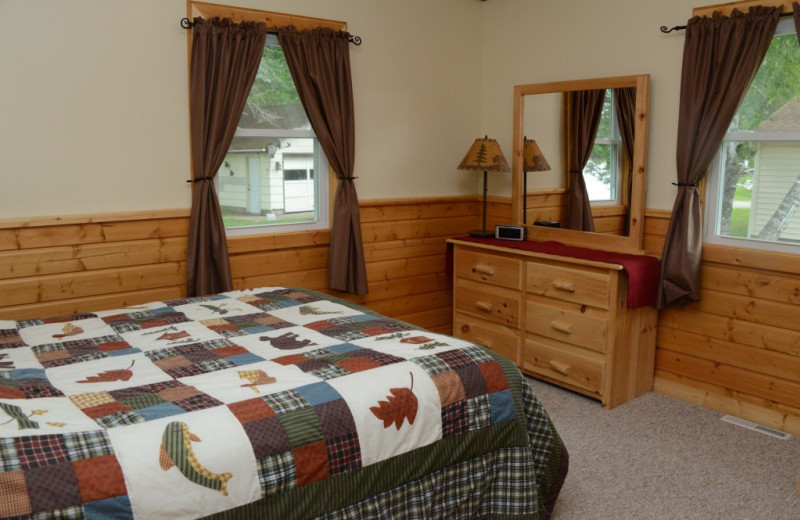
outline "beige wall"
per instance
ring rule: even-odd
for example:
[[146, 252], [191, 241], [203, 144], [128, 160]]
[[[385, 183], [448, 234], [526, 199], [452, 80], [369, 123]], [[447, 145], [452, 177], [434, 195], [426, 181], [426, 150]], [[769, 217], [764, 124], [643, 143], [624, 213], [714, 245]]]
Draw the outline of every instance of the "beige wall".
[[[189, 150], [186, 33], [178, 24], [186, 14], [185, 0], [2, 0], [0, 10], [0, 219], [189, 207]], [[364, 44], [351, 49], [357, 120], [356, 163], [357, 186], [362, 199], [475, 194], [476, 176], [457, 171], [455, 167], [481, 129], [481, 17], [487, 5], [476, 0], [228, 0], [233, 5], [347, 21], [350, 31], [362, 37]]]
[[[659, 26], [685, 25], [694, 7], [706, 4], [697, 0], [618, 0], [601, 2], [596, 0], [536, 0], [488, 0], [482, 18], [484, 76], [482, 84], [482, 130], [495, 136], [511, 154], [513, 86], [518, 84], [647, 73], [651, 75], [651, 120], [649, 146], [648, 209], [671, 209], [675, 195], [675, 148], [684, 32], [660, 33]], [[489, 187], [497, 195], [509, 195], [510, 187], [506, 179], [495, 176]]]

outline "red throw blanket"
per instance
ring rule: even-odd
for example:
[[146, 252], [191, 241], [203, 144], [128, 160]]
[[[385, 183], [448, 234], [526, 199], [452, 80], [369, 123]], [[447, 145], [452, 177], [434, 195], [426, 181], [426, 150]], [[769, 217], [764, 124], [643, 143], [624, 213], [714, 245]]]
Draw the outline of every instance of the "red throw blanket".
[[[501, 247], [511, 248], [553, 255], [584, 259], [606, 263], [621, 265], [628, 274], [628, 286], [626, 307], [632, 309], [649, 305], [656, 305], [660, 275], [660, 262], [656, 257], [645, 255], [639, 255], [613, 252], [570, 246], [554, 241], [539, 242], [533, 241], [512, 241], [493, 238], [477, 238], [469, 236], [461, 236], [454, 239]], [[447, 254], [448, 270], [452, 264], [452, 248], [448, 247]]]

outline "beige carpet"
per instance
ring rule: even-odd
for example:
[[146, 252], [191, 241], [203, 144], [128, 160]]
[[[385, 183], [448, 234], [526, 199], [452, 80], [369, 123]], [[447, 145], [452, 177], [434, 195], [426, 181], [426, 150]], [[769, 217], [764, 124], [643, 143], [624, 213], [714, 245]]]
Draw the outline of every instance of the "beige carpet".
[[529, 379], [529, 383], [550, 414], [570, 453], [570, 470], [554, 511], [553, 520], [638, 519], [734, 520], [800, 520], [800, 500], [797, 496], [797, 481], [800, 468], [800, 437], [782, 440], [722, 421], [723, 414], [656, 393], [650, 393], [610, 410], [603, 410], [598, 402], [541, 381]]

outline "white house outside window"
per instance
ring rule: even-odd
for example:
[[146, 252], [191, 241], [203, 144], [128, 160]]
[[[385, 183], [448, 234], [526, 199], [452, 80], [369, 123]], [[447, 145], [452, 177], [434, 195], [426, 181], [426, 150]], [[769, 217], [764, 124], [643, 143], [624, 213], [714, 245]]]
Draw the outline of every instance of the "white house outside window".
[[276, 35], [270, 34], [267, 39], [258, 73], [228, 152], [215, 180], [224, 222], [228, 235], [241, 235], [298, 231], [328, 227], [328, 193], [329, 185], [328, 164], [304, 111]]
[[800, 49], [792, 19], [781, 19], [775, 36], [754, 80], [730, 125], [716, 160], [709, 170], [705, 238], [707, 242], [743, 247], [800, 253], [800, 182]]

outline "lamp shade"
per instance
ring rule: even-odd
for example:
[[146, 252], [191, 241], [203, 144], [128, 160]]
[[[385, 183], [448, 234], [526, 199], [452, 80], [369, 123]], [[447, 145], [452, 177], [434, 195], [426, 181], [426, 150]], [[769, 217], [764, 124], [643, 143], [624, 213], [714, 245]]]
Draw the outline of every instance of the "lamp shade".
[[551, 169], [535, 140], [524, 138], [523, 153], [523, 172], [548, 171]]
[[510, 168], [496, 140], [486, 137], [476, 139], [459, 165], [457, 169], [464, 170], [488, 171], [497, 172], [509, 172]]

